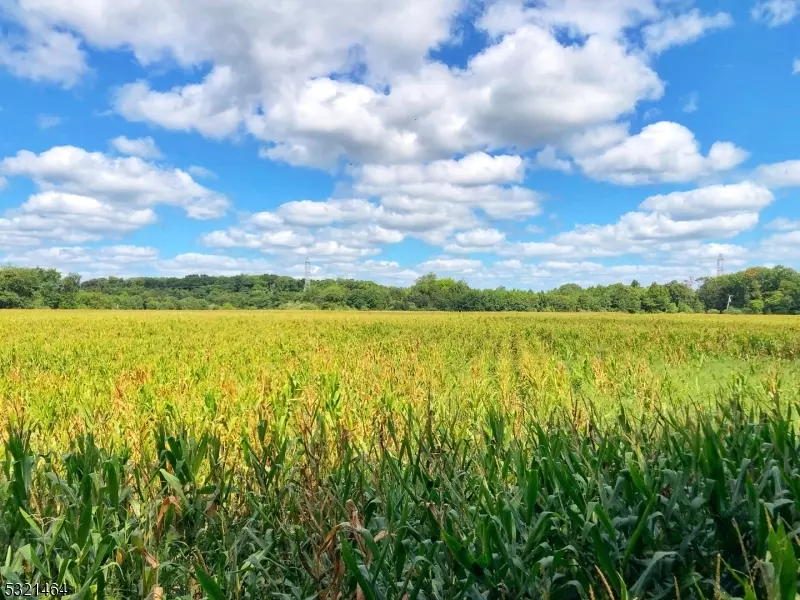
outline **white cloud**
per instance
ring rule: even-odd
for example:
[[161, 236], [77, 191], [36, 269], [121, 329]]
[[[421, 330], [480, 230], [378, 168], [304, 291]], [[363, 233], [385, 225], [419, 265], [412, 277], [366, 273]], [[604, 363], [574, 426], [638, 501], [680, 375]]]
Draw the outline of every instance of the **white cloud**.
[[382, 198], [382, 205], [359, 199], [329, 199], [325, 201], [295, 201], [282, 204], [273, 212], [263, 212], [241, 217], [239, 225], [224, 230], [211, 232], [203, 237], [203, 243], [213, 247], [246, 247], [274, 253], [293, 248], [300, 252], [328, 254], [330, 250], [343, 259], [376, 254], [380, 245], [398, 243], [411, 236], [436, 244], [442, 243], [453, 231], [473, 227], [477, 222], [470, 208], [457, 204], [442, 202], [438, 204], [403, 196]]
[[[312, 0], [277, 10], [273, 4], [249, 0], [141, 1], [125, 6], [111, 0], [66, 4], [60, 0], [24, 0], [12, 17], [28, 31], [65, 35], [95, 49], [128, 49], [140, 64], [173, 63], [189, 72], [204, 69], [202, 78], [162, 90], [145, 80], [124, 84], [114, 95], [114, 109], [128, 119], [219, 138], [247, 132], [264, 142], [263, 156], [296, 164], [331, 167], [344, 158], [358, 162], [429, 162], [457, 155], [516, 147], [522, 150], [559, 147], [590, 128], [608, 126], [636, 109], [640, 101], [661, 99], [664, 86], [650, 64], [650, 56], [625, 35], [630, 30], [647, 25], [642, 34], [651, 48], [662, 50], [671, 45], [690, 42], [711, 29], [729, 25], [727, 14], [703, 15], [695, 9], [682, 14], [653, 0], [543, 0], [533, 6], [520, 0], [490, 0], [477, 24], [491, 35], [489, 45], [469, 59], [463, 67], [449, 67], [430, 58], [430, 51], [457, 36], [456, 19], [467, 7], [465, 0], [410, 0], [401, 3], [382, 0]], [[569, 43], [559, 34], [566, 30], [570, 36], [588, 36], [579, 43]], [[556, 158], [549, 166], [567, 171], [565, 160]], [[161, 14], [158, 27], [151, 27], [153, 14]], [[475, 168], [477, 178], [492, 175]], [[547, 163], [547, 150], [538, 158]]]
[[482, 268], [483, 264], [480, 260], [474, 259], [450, 258], [442, 257], [423, 262], [418, 266], [418, 270], [425, 272], [429, 272], [455, 274], [468, 274], [473, 273]]
[[116, 245], [97, 248], [93, 248], [81, 246], [51, 247], [15, 252], [6, 256], [4, 261], [17, 266], [55, 268], [64, 273], [77, 272], [86, 277], [141, 275], [142, 270], [149, 270], [157, 261], [159, 252], [156, 248], [125, 245]]
[[112, 146], [120, 153], [145, 159], [157, 159], [163, 156], [161, 152], [151, 136], [133, 139], [123, 136], [119, 136], [111, 140]]
[[426, 164], [384, 165], [368, 164], [354, 170], [355, 183], [353, 188], [360, 194], [379, 198], [383, 208], [411, 212], [426, 211], [434, 214], [447, 205], [462, 205], [472, 210], [480, 209], [493, 219], [511, 219], [540, 214], [541, 196], [535, 191], [518, 186], [497, 185], [521, 180], [524, 175], [524, 163], [520, 157], [507, 155], [493, 157], [483, 153], [475, 153], [456, 160], [436, 161]]
[[525, 165], [521, 156], [509, 155], [492, 156], [483, 152], [476, 152], [457, 160], [439, 160], [424, 164], [385, 165], [375, 164], [366, 164], [357, 171], [362, 185], [369, 187], [394, 187], [412, 184], [433, 183], [444, 183], [462, 186], [467, 186], [512, 183], [521, 181], [524, 176]]
[[99, 240], [111, 236], [118, 236], [156, 222], [156, 214], [150, 209], [133, 209], [122, 206], [115, 206], [90, 197], [53, 191], [46, 191], [31, 196], [19, 209], [7, 211], [5, 217], [0, 217], [0, 246], [4, 247], [37, 245], [46, 240], [70, 243], [80, 243]]
[[686, 97], [683, 107], [683, 112], [690, 113], [696, 112], [699, 107], [699, 96], [697, 92], [693, 92]]
[[[690, 261], [697, 258], [704, 240], [732, 238], [756, 226], [759, 219], [759, 212], [773, 201], [772, 192], [749, 181], [738, 184], [709, 186], [689, 191], [653, 196], [641, 203], [640, 210], [626, 213], [615, 223], [606, 225], [578, 225], [573, 230], [558, 234], [545, 241], [537, 242], [511, 242], [499, 245], [495, 250], [499, 255], [506, 256], [571, 259], [587, 257], [608, 257], [634, 254], [661, 257], [673, 254], [681, 261]], [[716, 247], [712, 244], [705, 244], [705, 249]]]
[[175, 88], [167, 92], [152, 91], [146, 82], [140, 81], [123, 86], [116, 93], [114, 99], [114, 109], [130, 121], [154, 123], [169, 129], [184, 131], [195, 131], [212, 138], [222, 138], [235, 132], [246, 113], [248, 107], [244, 104], [236, 105], [234, 71], [226, 66], [213, 69], [201, 84], [193, 84]]
[[580, 249], [567, 243], [551, 242], [514, 242], [508, 244], [505, 248], [501, 249], [498, 253], [504, 256], [541, 257], [563, 257], [576, 256], [584, 252]]
[[774, 234], [762, 240], [760, 246], [760, 254], [765, 258], [775, 260], [796, 260], [800, 250], [800, 230], [790, 231], [790, 232]]
[[678, 240], [689, 240], [732, 237], [753, 228], [758, 222], [758, 212], [744, 212], [693, 219], [681, 220], [662, 213], [629, 212], [623, 215], [616, 224], [603, 226], [595, 225], [578, 226], [574, 231], [556, 236], [556, 241], [580, 247], [592, 247], [618, 253], [628, 253], [635, 252], [637, 248], [648, 248], [652, 242]]
[[729, 142], [717, 142], [713, 144], [706, 158], [701, 154], [698, 143], [690, 130], [678, 123], [664, 121], [645, 126], [640, 133], [629, 137], [595, 154], [578, 155], [575, 162], [591, 177], [624, 185], [634, 185], [661, 182], [688, 182], [711, 174], [731, 170], [747, 158], [748, 153]]
[[449, 69], [440, 64], [428, 64], [415, 74], [395, 77], [389, 94], [379, 93], [363, 85], [318, 78], [299, 88], [290, 88], [260, 116], [247, 121], [250, 131], [262, 139], [281, 142], [268, 155], [298, 164], [325, 165], [346, 154], [351, 160], [388, 162], [423, 160], [484, 147], [502, 147], [512, 145], [525, 148], [557, 142], [592, 125], [607, 123], [632, 110], [640, 100], [660, 98], [664, 85], [641, 56], [629, 52], [620, 42], [593, 36], [582, 46], [562, 46], [550, 31], [531, 25], [522, 27], [472, 58], [464, 70]]
[[466, 246], [487, 247], [493, 246], [505, 240], [505, 234], [495, 229], [487, 229], [474, 229], [457, 234], [455, 238], [458, 243]]
[[660, 115], [661, 111], [658, 107], [651, 107], [644, 112], [642, 116], [642, 121], [647, 122], [653, 121]]
[[444, 246], [444, 250], [449, 253], [460, 254], [491, 252], [495, 251], [500, 245], [504, 244], [506, 237], [505, 233], [493, 228], [476, 228], [459, 233], [454, 236], [454, 243], [449, 243]]
[[767, 229], [782, 231], [789, 231], [800, 230], [800, 220], [793, 220], [783, 217], [775, 219], [764, 226]]
[[182, 207], [190, 218], [201, 219], [216, 218], [224, 214], [229, 204], [225, 197], [195, 182], [189, 174], [183, 171], [156, 166], [137, 157], [111, 157], [99, 152], [91, 152], [72, 146], [59, 146], [38, 154], [25, 150], [3, 160], [0, 164], [0, 171], [7, 175], [30, 177], [39, 189], [86, 196], [107, 204], [129, 207], [149, 207], [159, 204], [167, 204]]
[[37, 125], [39, 129], [44, 130], [52, 128], [59, 125], [63, 122], [60, 116], [42, 114], [37, 116]]
[[294, 250], [294, 253], [309, 256], [313, 256], [316, 262], [351, 260], [368, 256], [379, 254], [380, 250], [376, 248], [350, 246], [331, 240], [327, 241], [318, 241], [308, 246], [302, 246]]
[[800, 2], [797, 0], [762, 0], [755, 5], [751, 12], [753, 18], [757, 21], [764, 23], [770, 27], [776, 27], [784, 25], [792, 21], [800, 11]]
[[555, 148], [551, 146], [547, 146], [536, 154], [534, 161], [535, 166], [540, 168], [561, 171], [567, 173], [571, 172], [572, 168], [571, 161], [559, 158]]
[[196, 165], [192, 165], [187, 168], [187, 172], [196, 177], [201, 178], [211, 178], [213, 179], [217, 177], [215, 173], [211, 170], [207, 168], [200, 166]]
[[795, 58], [793, 62], [793, 64], [792, 71], [793, 75], [800, 74], [800, 58]]
[[74, 87], [89, 70], [85, 62], [86, 54], [81, 47], [80, 39], [71, 33], [46, 27], [40, 20], [20, 14], [16, 14], [27, 31], [19, 35], [12, 34], [4, 35], [0, 40], [0, 67], [6, 67], [14, 76], [40, 81], [57, 83], [66, 88]]
[[[368, 0], [328, 1], [315, 0], [278, 7], [270, 3], [234, 0], [222, 3], [214, 0], [167, 0], [166, 4], [155, 0], [142, 0], [134, 4], [122, 6], [113, 0], [97, 0], [90, 5], [65, 4], [59, 0], [25, 0], [25, 10], [53, 24], [62, 24], [80, 33], [89, 44], [102, 48], [130, 48], [140, 63], [147, 65], [169, 57], [185, 68], [212, 62], [224, 65], [239, 65], [243, 79], [254, 78], [264, 85], [282, 78], [305, 79], [347, 69], [354, 61], [353, 48], [360, 45], [371, 72], [378, 76], [399, 69], [412, 69], [422, 62], [428, 50], [450, 37], [450, 21], [461, 6], [456, 0], [412, 0], [399, 4]], [[158, 27], [152, 27], [152, 14], [161, 14]]]
[[677, 16], [673, 16], [647, 26], [642, 30], [646, 48], [651, 52], [658, 54], [674, 46], [687, 44], [695, 41], [710, 30], [729, 28], [733, 25], [733, 19], [729, 14], [722, 12], [712, 15], [702, 15], [698, 9], [694, 9], [686, 13]]
[[589, 128], [569, 136], [563, 145], [570, 154], [577, 156], [583, 156], [597, 154], [609, 148], [620, 144], [626, 140], [629, 136], [629, 125], [626, 123], [612, 123]]
[[[20, 76], [74, 86], [88, 70], [84, 48], [128, 50], [142, 66], [179, 66], [187, 79], [167, 88], [150, 79], [127, 83], [113, 93], [113, 109], [129, 120], [220, 138], [255, 137], [263, 158], [332, 169], [346, 168], [353, 185], [340, 184], [329, 200], [299, 200], [241, 217], [235, 225], [207, 233], [201, 240], [210, 248], [244, 248], [266, 252], [276, 269], [299, 264], [306, 253], [330, 274], [373, 268], [386, 276], [409, 277], [409, 270], [375, 258], [383, 247], [414, 237], [456, 255], [432, 259], [445, 268], [472, 269], [472, 276], [491, 280], [491, 270], [465, 262], [469, 253], [550, 257], [564, 263], [590, 257], [662, 253], [692, 261], [718, 243], [754, 226], [772, 194], [754, 185], [718, 186], [655, 196], [609, 225], [585, 225], [543, 241], [518, 243], [497, 221], [519, 220], [521, 232], [530, 217], [540, 214], [545, 196], [524, 186], [526, 168], [582, 171], [593, 178], [627, 185], [692, 182], [730, 171], [747, 159], [747, 153], [728, 141], [702, 147], [691, 131], [676, 123], [656, 122], [631, 136], [627, 121], [663, 96], [664, 84], [654, 70], [655, 55], [733, 23], [727, 13], [703, 14], [685, 2], [653, 0], [486, 0], [476, 26], [488, 34], [488, 45], [455, 67], [434, 61], [431, 50], [459, 36], [456, 17], [466, 8], [466, 0], [311, 0], [280, 5], [250, 0], [140, 0], [128, 4], [105, 0], [71, 4], [58, 0], [20, 0], [10, 16], [25, 32], [0, 43], [0, 62]], [[64, 146], [38, 154], [23, 152], [2, 162], [1, 174], [30, 176], [39, 192], [21, 207], [1, 217], [0, 238], [13, 229], [16, 242], [46, 240], [78, 244], [135, 229], [155, 219], [154, 208], [166, 204], [182, 208], [193, 218], [210, 218], [224, 214], [229, 201], [191, 178], [212, 176], [202, 168], [172, 169], [142, 160], [161, 156], [152, 138], [119, 138], [111, 142], [124, 158]], [[173, 272], [203, 266], [232, 272], [241, 266], [265, 265], [209, 252], [169, 258]], [[758, 171], [760, 183], [795, 181], [792, 172], [767, 164]], [[769, 0], [758, 18], [774, 20], [787, 0]], [[527, 265], [526, 276], [545, 276], [539, 266]], [[159, 27], [151, 27], [153, 14], [160, 14]]]
[[749, 250], [743, 246], [732, 244], [711, 243], [691, 244], [678, 244], [673, 248], [668, 248], [664, 254], [666, 262], [695, 266], [708, 270], [716, 267], [717, 260], [720, 255], [724, 256], [725, 263], [729, 268], [744, 265], [747, 261]]
[[400, 243], [407, 237], [407, 233], [373, 224], [362, 225], [360, 224], [348, 227], [332, 227], [319, 230], [319, 237], [346, 244], [350, 246], [361, 248], [372, 248], [382, 245]]
[[641, 208], [666, 214], [675, 219], [702, 219], [732, 213], [758, 212], [770, 204], [775, 199], [768, 189], [749, 182], [744, 182], [739, 184], [721, 185], [713, 185], [685, 192], [674, 192], [669, 194], [652, 196], [645, 200], [640, 206]]
[[307, 201], [294, 201], [283, 204], [276, 211], [278, 216], [289, 225], [298, 225], [308, 227], [319, 227], [329, 225], [338, 222], [350, 222], [369, 221], [378, 209], [376, 206], [367, 201], [359, 199], [349, 200], [330, 200], [323, 202]]
[[241, 247], [260, 250], [264, 252], [275, 252], [281, 250], [290, 250], [313, 242], [313, 237], [307, 234], [294, 232], [288, 229], [264, 232], [254, 232], [238, 227], [233, 227], [226, 230], [213, 231], [201, 237], [202, 243], [208, 247], [225, 248]]
[[262, 259], [255, 259], [239, 258], [222, 255], [197, 253], [183, 253], [172, 258], [158, 261], [153, 265], [160, 274], [174, 276], [185, 276], [191, 274], [225, 275], [230, 276], [242, 274], [252, 274], [271, 273], [275, 271], [275, 265], [269, 261]]
[[655, 0], [607, 0], [601, 3], [590, 0], [544, 0], [535, 4], [518, 0], [494, 0], [487, 3], [488, 7], [481, 20], [481, 24], [490, 34], [495, 36], [511, 32], [526, 24], [535, 24], [548, 28], [565, 28], [575, 34], [590, 35], [595, 34], [615, 39], [626, 30], [659, 17], [660, 11]]
[[755, 176], [758, 181], [769, 187], [775, 188], [800, 186], [800, 160], [791, 160], [777, 163], [762, 165], [755, 169]]

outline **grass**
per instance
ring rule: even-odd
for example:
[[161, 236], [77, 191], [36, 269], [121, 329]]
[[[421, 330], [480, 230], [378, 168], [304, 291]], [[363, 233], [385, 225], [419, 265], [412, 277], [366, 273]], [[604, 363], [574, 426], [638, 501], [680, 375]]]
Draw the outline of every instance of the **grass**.
[[796, 598], [800, 523], [800, 444], [797, 433], [800, 380], [800, 322], [790, 317], [369, 313], [158, 313], [30, 311], [0, 314], [0, 418], [6, 452], [0, 475], [0, 575], [4, 582], [59, 581], [84, 598], [547, 598]]

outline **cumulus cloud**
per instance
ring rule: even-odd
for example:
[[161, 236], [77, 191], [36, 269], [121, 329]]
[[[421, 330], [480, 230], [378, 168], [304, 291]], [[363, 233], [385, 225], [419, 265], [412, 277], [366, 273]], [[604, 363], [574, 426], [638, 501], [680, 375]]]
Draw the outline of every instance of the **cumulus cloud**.
[[112, 146], [120, 153], [145, 159], [157, 159], [163, 156], [161, 152], [152, 137], [145, 137], [133, 139], [123, 136], [119, 136], [111, 140]]
[[216, 174], [211, 170], [202, 166], [196, 165], [192, 165], [187, 168], [187, 172], [195, 177], [202, 178], [216, 178]]
[[376, 254], [382, 245], [398, 243], [410, 236], [435, 245], [443, 245], [454, 233], [465, 232], [457, 243], [461, 252], [472, 246], [480, 246], [479, 236], [498, 235], [494, 228], [475, 228], [486, 219], [504, 220], [529, 217], [540, 213], [540, 194], [513, 184], [524, 177], [524, 162], [519, 156], [473, 153], [458, 159], [394, 165], [368, 164], [353, 169], [353, 191], [359, 196], [348, 198], [330, 198], [322, 201], [302, 200], [286, 202], [274, 210], [245, 216], [237, 226], [207, 234], [202, 241], [212, 247], [247, 247], [269, 252], [284, 252], [289, 246], [295, 252], [326, 256], [329, 251], [345, 260]]
[[770, 204], [774, 199], [772, 193], [767, 189], [750, 182], [744, 182], [739, 184], [723, 185], [713, 185], [685, 192], [674, 192], [669, 194], [652, 196], [647, 199], [641, 204], [641, 208], [667, 214], [676, 219], [701, 219], [731, 213], [758, 212]]
[[424, 164], [389, 165], [367, 164], [358, 171], [363, 186], [381, 187], [428, 183], [445, 183], [464, 186], [498, 184], [518, 182], [524, 177], [525, 167], [523, 159], [519, 156], [511, 155], [502, 155], [492, 156], [484, 152], [477, 152], [465, 156], [458, 160], [439, 160]]
[[[525, 185], [527, 168], [586, 173], [591, 178], [626, 185], [694, 182], [730, 171], [746, 160], [748, 152], [725, 140], [704, 147], [685, 126], [669, 122], [654, 123], [631, 135], [628, 119], [664, 95], [664, 84], [653, 68], [656, 55], [733, 24], [727, 12], [705, 14], [682, 3], [653, 0], [486, 0], [475, 24], [488, 43], [455, 67], [434, 60], [432, 50], [456, 39], [458, 18], [470, 3], [463, 0], [313, 0], [281, 6], [249, 0], [141, 0], [128, 4], [107, 0], [71, 4], [57, 0], [11, 0], [9, 17], [21, 32], [0, 41], [0, 64], [18, 76], [74, 87], [89, 70], [85, 49], [125, 50], [144, 67], [159, 64], [180, 67], [185, 78], [166, 88], [153, 79], [127, 82], [112, 92], [112, 109], [128, 120], [219, 139], [252, 136], [264, 159], [345, 172], [348, 177], [327, 200], [296, 200], [240, 217], [234, 225], [209, 231], [200, 240], [209, 248], [265, 251], [275, 269], [301, 265], [304, 256], [318, 257], [323, 272], [356, 273], [371, 267], [387, 276], [408, 277], [408, 270], [376, 258], [383, 247], [413, 238], [442, 248], [449, 255], [435, 259], [442, 268], [473, 269], [472, 276], [490, 279], [491, 270], [468, 262], [467, 254], [494, 252], [515, 261], [514, 254], [567, 263], [595, 257], [697, 250], [705, 238], [727, 239], [756, 225], [759, 211], [773, 200], [766, 188], [796, 184], [792, 162], [761, 166], [752, 177], [760, 185], [720, 186], [653, 196], [611, 225], [587, 224], [542, 241], [517, 241], [501, 222], [515, 220], [523, 226], [540, 213], [546, 197]], [[192, 218], [215, 218], [227, 212], [228, 199], [192, 179], [214, 176], [202, 167], [174, 169], [147, 161], [162, 157], [153, 139], [119, 137], [110, 142], [121, 157], [64, 146], [37, 154], [24, 151], [2, 161], [0, 176], [29, 176], [37, 190], [27, 203], [0, 217], [0, 237], [33, 243], [45, 240], [76, 244], [122, 234], [152, 222], [158, 205], [181, 207]], [[162, 268], [231, 271], [268, 264], [210, 253], [178, 255]], [[753, 16], [770, 23], [787, 22], [793, 0], [762, 0]], [[527, 265], [528, 276], [541, 275], [547, 269]], [[150, 27], [153, 14], [160, 14], [159, 27]]]
[[690, 243], [688, 244], [676, 244], [665, 249], [664, 256], [666, 262], [710, 268], [716, 266], [717, 259], [720, 255], [724, 256], [726, 264], [731, 267], [743, 266], [747, 261], [749, 250], [742, 246], [734, 244], [712, 243]]
[[727, 13], [722, 12], [712, 15], [703, 15], [698, 9], [694, 9], [689, 12], [667, 18], [659, 22], [646, 26], [643, 30], [645, 45], [649, 51], [657, 54], [663, 52], [671, 47], [694, 42], [707, 32], [712, 30], [728, 28], [733, 25], [733, 18]]
[[[526, 148], [557, 142], [590, 126], [611, 121], [633, 109], [639, 100], [660, 98], [664, 85], [642, 57], [629, 52], [620, 42], [593, 36], [582, 46], [562, 46], [549, 30], [527, 24], [475, 56], [463, 70], [453, 70], [435, 62], [424, 66], [417, 73], [396, 76], [388, 93], [379, 92], [360, 84], [320, 78], [287, 90], [260, 115], [248, 121], [249, 130], [259, 138], [280, 142], [266, 154], [274, 159], [282, 159], [297, 164], [325, 165], [342, 156], [364, 162], [379, 158], [381, 162], [418, 161], [480, 148], [515, 146]], [[525, 78], [513, 74], [525, 72]]]
[[460, 205], [472, 210], [480, 209], [493, 219], [509, 219], [540, 214], [541, 195], [534, 191], [520, 186], [503, 184], [520, 181], [524, 175], [524, 161], [518, 156], [505, 155], [493, 156], [483, 153], [474, 153], [457, 160], [434, 161], [427, 164], [385, 165], [367, 164], [355, 170], [355, 190], [363, 195], [381, 198], [382, 205], [387, 208], [416, 211], [427, 207], [432, 213], [449, 204]]
[[506, 234], [494, 228], [476, 228], [459, 233], [455, 235], [453, 243], [446, 244], [444, 248], [446, 252], [450, 253], [463, 254], [487, 252], [491, 252], [506, 241]]
[[[586, 257], [609, 257], [625, 255], [640, 255], [665, 256], [689, 249], [702, 247], [703, 240], [732, 238], [755, 227], [759, 220], [759, 212], [773, 201], [773, 196], [769, 190], [749, 181], [738, 184], [709, 186], [687, 191], [649, 197], [640, 204], [639, 210], [626, 213], [615, 223], [604, 225], [590, 224], [578, 225], [574, 229], [556, 235], [545, 241], [529, 242], [523, 241], [500, 244], [494, 249], [502, 256], [570, 259]], [[677, 254], [681, 261], [689, 261], [699, 255]], [[705, 248], [714, 248], [713, 244], [706, 244]]]
[[377, 207], [369, 202], [361, 199], [352, 199], [350, 200], [330, 200], [325, 202], [303, 201], [294, 201], [283, 204], [277, 209], [277, 214], [286, 223], [290, 225], [297, 225], [309, 227], [319, 227], [339, 223], [366, 221], [370, 220]]
[[755, 20], [763, 23], [770, 27], [777, 27], [788, 24], [797, 16], [800, 11], [800, 2], [797, 0], [760, 0], [753, 8], [751, 12], [752, 16]]
[[236, 104], [234, 73], [230, 67], [218, 67], [208, 74], [202, 83], [176, 87], [169, 91], [163, 92], [151, 90], [147, 82], [139, 81], [122, 86], [115, 94], [113, 102], [116, 111], [130, 121], [137, 122], [155, 123], [168, 129], [183, 131], [195, 131], [212, 138], [222, 138], [235, 132], [247, 111], [246, 103]]
[[560, 171], [566, 173], [572, 172], [572, 164], [569, 160], [563, 159], [558, 157], [556, 149], [551, 146], [547, 146], [537, 153], [534, 159], [534, 165], [539, 168]]
[[419, 270], [426, 272], [467, 274], [472, 273], [481, 268], [483, 264], [480, 260], [474, 259], [450, 258], [442, 257], [440, 258], [432, 259], [424, 262], [419, 265]]
[[19, 266], [55, 268], [63, 272], [77, 272], [85, 277], [120, 276], [126, 275], [133, 276], [140, 275], [145, 271], [149, 271], [158, 258], [159, 252], [157, 248], [127, 245], [114, 245], [96, 248], [83, 246], [59, 246], [15, 251], [4, 258], [6, 262]]
[[[273, 253], [287, 250], [325, 256], [330, 251], [345, 260], [375, 254], [380, 246], [398, 243], [411, 236], [431, 244], [442, 245], [453, 233], [477, 227], [485, 218], [504, 220], [540, 214], [540, 196], [534, 191], [511, 184], [523, 178], [524, 162], [519, 156], [476, 153], [458, 159], [398, 165], [367, 164], [353, 170], [353, 189], [360, 197], [292, 201], [282, 204], [275, 209], [244, 216], [236, 226], [204, 235], [203, 242], [210, 247], [245, 247]], [[483, 233], [496, 230], [484, 227]]]
[[549, 28], [562, 27], [577, 35], [600, 35], [611, 38], [616, 38], [628, 29], [658, 18], [661, 12], [655, 0], [607, 0], [601, 4], [590, 0], [544, 0], [534, 4], [520, 0], [492, 0], [487, 3], [488, 7], [479, 23], [492, 35], [497, 36], [511, 32], [523, 25], [534, 24]]
[[712, 174], [731, 170], [743, 162], [749, 155], [746, 151], [729, 142], [715, 142], [711, 147], [707, 156], [702, 155], [697, 141], [691, 131], [678, 123], [663, 121], [645, 126], [640, 133], [626, 138], [605, 148], [599, 152], [576, 156], [576, 162], [589, 177], [626, 185], [635, 185], [662, 182], [687, 182]]
[[603, 226], [595, 225], [580, 226], [573, 231], [557, 236], [557, 241], [569, 243], [576, 246], [593, 246], [610, 250], [616, 249], [616, 253], [629, 253], [645, 242], [724, 237], [732, 237], [752, 228], [758, 223], [758, 212], [745, 212], [682, 220], [663, 213], [630, 212], [623, 215], [617, 223]]
[[493, 246], [501, 242], [505, 239], [505, 234], [495, 229], [483, 229], [474, 229], [457, 234], [455, 238], [458, 243], [468, 246], [485, 247]]
[[695, 91], [686, 97], [683, 107], [683, 111], [687, 113], [692, 113], [697, 111], [699, 106], [699, 96]]
[[52, 128], [57, 126], [62, 123], [62, 118], [54, 115], [41, 114], [37, 116], [37, 125], [39, 129], [44, 130]]
[[160, 260], [154, 264], [155, 269], [159, 274], [174, 276], [185, 276], [191, 274], [206, 274], [232, 276], [242, 274], [258, 274], [275, 271], [275, 265], [265, 259], [255, 259], [241, 258], [215, 254], [193, 253], [182, 253], [172, 258]]
[[782, 231], [789, 231], [800, 230], [800, 220], [794, 220], [782, 217], [773, 220], [764, 226], [767, 229]]
[[774, 260], [795, 260], [800, 252], [800, 230], [796, 230], [783, 233], [779, 233], [769, 236], [761, 241], [760, 246], [760, 253], [764, 258]]
[[71, 33], [54, 29], [47, 26], [39, 19], [19, 11], [13, 11], [27, 31], [21, 34], [8, 34], [0, 38], [0, 67], [4, 67], [16, 76], [38, 81], [56, 83], [68, 88], [74, 87], [89, 70], [85, 62], [86, 54], [78, 37]]
[[59, 146], [38, 154], [25, 150], [3, 160], [0, 164], [0, 171], [8, 176], [25, 176], [31, 178], [37, 187], [42, 190], [63, 192], [93, 198], [110, 205], [142, 208], [162, 204], [167, 204], [182, 207], [190, 218], [201, 219], [216, 218], [224, 214], [230, 203], [225, 197], [195, 182], [189, 174], [183, 171], [154, 165], [136, 157], [112, 157], [99, 152], [90, 152], [74, 146]]
[[[359, 262], [334, 262], [320, 265], [317, 277], [354, 279], [358, 278], [365, 278], [395, 285], [409, 285], [422, 274], [416, 270], [404, 267], [395, 261], [375, 260], [370, 259]], [[298, 268], [297, 275], [301, 274]]]
[[155, 222], [157, 215], [149, 208], [137, 209], [105, 203], [91, 197], [54, 191], [45, 191], [31, 196], [19, 209], [7, 211], [4, 217], [0, 217], [0, 246], [4, 247], [37, 245], [46, 240], [70, 243], [81, 243], [100, 240], [106, 237], [125, 234]]
[[[110, 0], [68, 7], [58, 0], [26, 0], [19, 12], [28, 21], [36, 20], [48, 32], [70, 31], [89, 46], [105, 49], [128, 48], [143, 66], [167, 59], [184, 68], [211, 67], [201, 80], [159, 90], [146, 80], [124, 84], [114, 96], [114, 109], [129, 119], [184, 131], [197, 131], [211, 137], [224, 137], [244, 130], [266, 142], [265, 155], [274, 159], [319, 166], [343, 156], [360, 161], [427, 161], [473, 151], [511, 146], [530, 147], [554, 143], [589, 126], [612, 122], [634, 109], [639, 101], [660, 98], [664, 86], [643, 55], [618, 36], [623, 29], [662, 16], [655, 2], [619, 1], [600, 7], [582, 0], [548, 1], [535, 8], [516, 7], [521, 14], [510, 31], [499, 31], [490, 15], [503, 11], [503, 2], [493, 2], [478, 25], [489, 30], [492, 42], [457, 69], [429, 59], [430, 50], [453, 38], [454, 21], [467, 5], [461, 0], [412, 0], [402, 3], [366, 0], [311, 1], [280, 12], [268, 3], [168, 0], [167, 4], [146, 0], [124, 7]], [[564, 44], [554, 33], [565, 26], [590, 36], [581, 44]], [[158, 28], [146, 26], [156, 12], [164, 15]]]
[[234, 248], [238, 247], [256, 249], [266, 252], [296, 248], [313, 241], [313, 237], [307, 234], [298, 233], [288, 229], [264, 232], [255, 232], [239, 227], [233, 227], [226, 230], [213, 231], [202, 236], [201, 240], [207, 247], [226, 248]]
[[755, 169], [755, 177], [758, 181], [767, 186], [772, 188], [793, 187], [800, 186], [800, 160], [791, 160], [777, 163], [762, 165]]

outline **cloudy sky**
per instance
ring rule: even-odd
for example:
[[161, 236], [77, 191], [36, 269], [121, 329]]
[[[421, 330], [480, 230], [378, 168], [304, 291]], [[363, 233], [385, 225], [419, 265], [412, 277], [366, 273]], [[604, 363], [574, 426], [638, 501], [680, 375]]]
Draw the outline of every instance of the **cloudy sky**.
[[567, 282], [662, 281], [710, 275], [722, 253], [727, 271], [754, 264], [800, 264], [800, 0], [135, 0], [0, 0], [0, 263], [53, 267], [92, 276], [264, 273], [302, 274], [307, 256], [316, 277], [354, 277], [405, 285], [427, 272], [464, 279], [474, 285], [543, 289]]

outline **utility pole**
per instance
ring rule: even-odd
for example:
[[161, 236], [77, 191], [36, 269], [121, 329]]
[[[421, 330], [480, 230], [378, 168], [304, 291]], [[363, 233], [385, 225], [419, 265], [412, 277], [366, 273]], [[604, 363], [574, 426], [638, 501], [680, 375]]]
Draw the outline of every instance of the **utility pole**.
[[305, 261], [304, 289], [304, 291], [308, 291], [310, 287], [311, 281], [311, 264], [308, 256]]
[[717, 261], [717, 275], [718, 277], [724, 275], [724, 258], [722, 254], [719, 254]]

